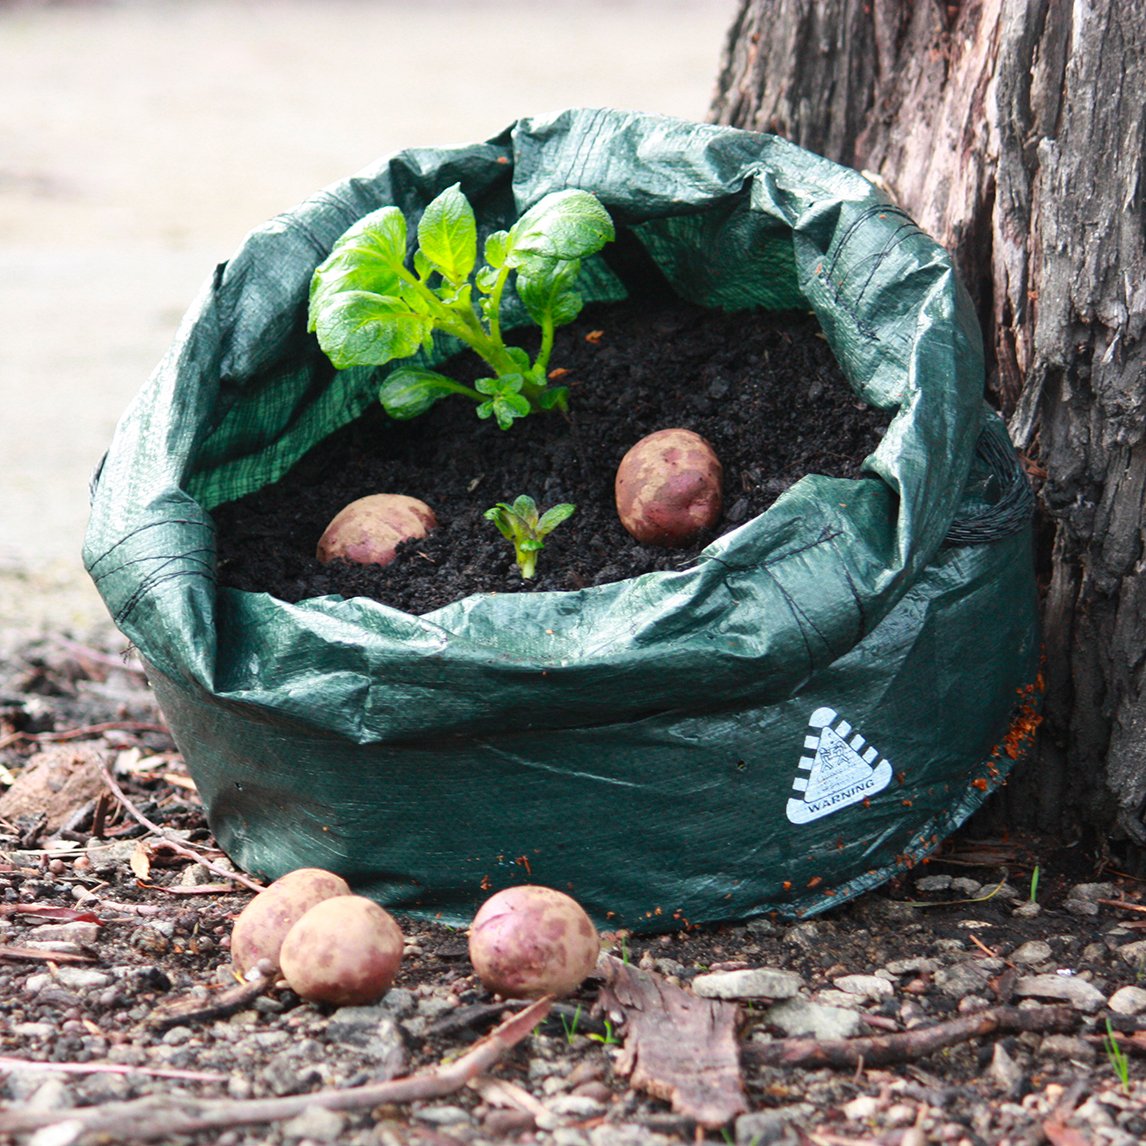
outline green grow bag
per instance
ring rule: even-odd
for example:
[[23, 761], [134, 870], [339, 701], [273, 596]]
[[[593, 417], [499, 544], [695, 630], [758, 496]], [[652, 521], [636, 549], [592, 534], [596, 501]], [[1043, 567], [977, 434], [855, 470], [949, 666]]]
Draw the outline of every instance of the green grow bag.
[[[984, 405], [980, 334], [946, 253], [859, 175], [768, 135], [612, 110], [574, 110], [521, 122], [475, 146], [402, 151], [257, 228], [204, 288], [159, 368], [124, 416], [96, 480], [84, 561], [117, 624], [139, 650], [220, 843], [241, 867], [272, 878], [304, 864], [341, 871], [358, 890], [402, 911], [464, 924], [491, 889], [532, 881], [570, 890], [602, 924], [652, 930], [773, 912], [806, 917], [890, 878], [958, 826], [1005, 776], [1037, 675], [1036, 607], [1029, 529], [1030, 496], [1001, 423]], [[216, 587], [213, 508], [277, 479], [312, 446], [376, 401], [377, 370], [333, 371], [305, 327], [309, 278], [341, 233], [366, 212], [394, 203], [411, 216], [455, 181], [474, 204], [482, 230], [502, 229], [545, 193], [570, 186], [592, 190], [686, 299], [714, 308], [812, 308], [856, 394], [895, 415], [859, 481], [806, 476], [764, 513], [709, 545], [692, 567], [575, 592], [475, 595], [419, 617], [365, 599], [317, 598], [297, 604]], [[585, 295], [602, 300], [635, 289], [597, 257], [586, 270]]]

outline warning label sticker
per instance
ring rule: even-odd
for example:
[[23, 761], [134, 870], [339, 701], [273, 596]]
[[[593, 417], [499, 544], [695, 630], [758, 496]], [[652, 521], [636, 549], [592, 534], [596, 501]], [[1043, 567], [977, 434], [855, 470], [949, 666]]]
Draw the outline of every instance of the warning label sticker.
[[793, 781], [793, 794], [787, 802], [786, 813], [790, 822], [797, 824], [807, 823], [863, 801], [887, 786], [893, 775], [892, 765], [831, 707], [821, 707], [812, 714], [805, 740], [805, 753], [799, 762], [797, 775]]

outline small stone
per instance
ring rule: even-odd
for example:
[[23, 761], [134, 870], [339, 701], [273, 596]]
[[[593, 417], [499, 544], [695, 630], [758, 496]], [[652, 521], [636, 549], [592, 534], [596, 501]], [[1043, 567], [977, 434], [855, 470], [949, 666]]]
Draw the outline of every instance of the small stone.
[[28, 1099], [25, 1106], [28, 1110], [38, 1112], [51, 1112], [69, 1109], [75, 1105], [73, 1097], [65, 1081], [57, 1075], [42, 1081]]
[[992, 1058], [988, 1071], [989, 1076], [1003, 1092], [1013, 1099], [1020, 1096], [1024, 1078], [1022, 1070], [1001, 1042], [995, 1042], [993, 1049]]
[[874, 1117], [879, 1111], [881, 1107], [881, 1099], [875, 1095], [862, 1094], [843, 1104], [840, 1109], [848, 1121], [866, 1121]]
[[1116, 1013], [1126, 1015], [1137, 1015], [1146, 1011], [1146, 990], [1140, 987], [1132, 985], [1128, 985], [1118, 989], [1110, 998], [1108, 1004], [1110, 1009]]
[[794, 998], [771, 1006], [764, 1016], [768, 1024], [777, 1027], [788, 1037], [813, 1037], [819, 1040], [856, 1037], [866, 1029], [862, 1016], [855, 1010]]
[[183, 871], [180, 878], [180, 885], [184, 887], [194, 887], [205, 886], [217, 881], [219, 877], [203, 864], [195, 863], [187, 866]]
[[1076, 1009], [1086, 1013], [1093, 1013], [1105, 1006], [1106, 1000], [1102, 992], [1085, 980], [1075, 976], [1037, 975], [1020, 977], [1014, 984], [1014, 993], [1020, 998], [1034, 998], [1066, 1001]]
[[795, 1128], [806, 1123], [815, 1115], [815, 1108], [809, 1103], [797, 1103], [778, 1110], [750, 1112], [737, 1118], [735, 1124], [735, 1146], [795, 1146], [806, 1139]]
[[1117, 947], [1119, 957], [1135, 968], [1146, 966], [1146, 940], [1139, 940]]
[[526, 1111], [515, 1109], [491, 1109], [482, 1121], [482, 1129], [487, 1136], [494, 1139], [514, 1138], [523, 1133], [532, 1130], [535, 1124], [533, 1115]]
[[185, 1044], [194, 1037], [194, 1033], [190, 1027], [183, 1025], [176, 1025], [165, 1032], [162, 1038], [162, 1042], [168, 1046], [179, 1046]]
[[403, 988], [392, 988], [378, 1005], [382, 1009], [399, 1019], [410, 1017], [416, 1013], [418, 1006], [417, 997], [410, 990]]
[[469, 1123], [471, 1119], [470, 1113], [464, 1108], [456, 1105], [445, 1104], [425, 1107], [414, 1112], [413, 1116], [420, 1121], [439, 1126], [458, 1126]]
[[756, 968], [745, 970], [709, 973], [697, 976], [692, 983], [693, 992], [701, 997], [730, 999], [753, 998], [784, 999], [794, 997], [803, 985], [803, 978], [794, 972], [770, 968]]
[[896, 976], [901, 976], [911, 974], [915, 975], [935, 972], [939, 966], [934, 959], [926, 957], [913, 957], [888, 962], [886, 966], [887, 971]]
[[1027, 901], [1016, 907], [1012, 912], [1012, 916], [1021, 919], [1030, 919], [1038, 917], [1042, 912], [1042, 905], [1036, 902]]
[[342, 1135], [345, 1123], [345, 1116], [339, 1112], [314, 1105], [306, 1108], [298, 1115], [284, 1123], [282, 1127], [282, 1136], [287, 1139], [305, 1139], [317, 1142], [336, 1142]]
[[1096, 1049], [1084, 1039], [1077, 1036], [1065, 1034], [1050, 1034], [1043, 1038], [1039, 1047], [1039, 1054], [1044, 1057], [1063, 1059], [1086, 1064], [1094, 1062], [1096, 1057]]
[[1011, 953], [1010, 958], [1013, 963], [1024, 965], [1035, 965], [1048, 962], [1053, 956], [1053, 952], [1049, 944], [1042, 940], [1032, 940], [1022, 944]]
[[991, 974], [977, 961], [964, 961], [938, 971], [934, 977], [935, 985], [946, 994], [955, 997], [960, 997], [970, 994], [978, 994], [986, 988]]
[[1081, 918], [1094, 917], [1098, 915], [1100, 911], [1099, 904], [1091, 900], [1068, 898], [1064, 904], [1065, 910], [1070, 914]]
[[748, 921], [746, 928], [749, 932], [755, 935], [772, 936], [779, 934], [780, 930], [779, 926], [770, 919], [762, 917]]
[[834, 928], [828, 920], [810, 920], [795, 925], [789, 928], [785, 936], [786, 940], [806, 950], [819, 949], [830, 943]]
[[1098, 883], [1084, 883], [1073, 886], [1067, 894], [1067, 900], [1076, 900], [1093, 902], [1102, 899], [1115, 897], [1117, 889], [1114, 884], [1106, 882]]
[[857, 974], [852, 974], [839, 977], [833, 980], [834, 985], [841, 990], [860, 997], [866, 1000], [877, 1001], [891, 997], [894, 993], [894, 986], [888, 980], [877, 975]]
[[952, 879], [951, 875], [936, 874], [921, 877], [914, 882], [916, 891], [924, 893], [936, 893], [950, 890], [952, 886]]
[[100, 924], [88, 922], [77, 921], [65, 923], [48, 923], [30, 929], [27, 934], [30, 939], [48, 942], [70, 942], [81, 946], [94, 944], [99, 939]]
[[983, 885], [978, 881], [968, 877], [952, 878], [951, 885], [951, 890], [962, 896], [970, 898], [980, 895], [983, 890]]
[[45, 1039], [53, 1036], [58, 1032], [55, 1023], [30, 1021], [14, 1024], [10, 1032], [19, 1039]]
[[[606, 1108], [602, 1102], [589, 1096], [582, 1095], [564, 1094], [545, 1100], [546, 1115], [538, 1117], [538, 1125], [543, 1129], [551, 1129], [556, 1125], [567, 1122], [576, 1122], [604, 1115]], [[555, 1121], [549, 1122], [549, 1117]]]

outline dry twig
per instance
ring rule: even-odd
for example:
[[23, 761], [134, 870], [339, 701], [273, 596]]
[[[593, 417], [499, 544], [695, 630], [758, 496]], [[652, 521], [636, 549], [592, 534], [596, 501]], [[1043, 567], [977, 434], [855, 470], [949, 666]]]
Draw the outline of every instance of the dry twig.
[[223, 878], [243, 885], [256, 892], [264, 890], [263, 886], [239, 872], [229, 870], [211, 861], [197, 851], [169, 838], [162, 827], [151, 820], [137, 808], [112, 775], [106, 760], [101, 759], [100, 766], [105, 783], [127, 812], [139, 823], [152, 832], [177, 854], [193, 860]]
[[861, 1062], [868, 1067], [878, 1067], [917, 1060], [944, 1048], [974, 1038], [1001, 1032], [1060, 1032], [1072, 1029], [1077, 1019], [1070, 1006], [1047, 1006], [1027, 1009], [1007, 1006], [993, 1008], [932, 1025], [889, 1035], [827, 1040], [800, 1037], [779, 1039], [766, 1043], [748, 1043], [742, 1048], [745, 1056], [762, 1065], [793, 1067], [826, 1067], [852, 1070]]

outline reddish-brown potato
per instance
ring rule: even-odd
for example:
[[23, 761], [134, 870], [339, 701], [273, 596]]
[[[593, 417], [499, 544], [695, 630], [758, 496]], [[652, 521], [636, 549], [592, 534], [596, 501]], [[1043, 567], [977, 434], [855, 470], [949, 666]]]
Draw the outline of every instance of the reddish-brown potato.
[[291, 928], [282, 945], [281, 962], [283, 974], [291, 988], [303, 999], [337, 1005], [366, 1005], [376, 1002], [389, 990], [401, 961], [404, 943], [402, 933], [396, 921], [379, 905], [365, 897], [348, 895], [327, 899], [313, 907]]
[[289, 930], [305, 913], [317, 904], [331, 897], [350, 895], [350, 889], [345, 880], [331, 872], [316, 868], [302, 868], [286, 874], [254, 897], [239, 915], [233, 926], [231, 938], [231, 953], [234, 966], [240, 974], [244, 974], [262, 959], [268, 959], [276, 970], [279, 966], [280, 949]]
[[700, 435], [687, 429], [665, 429], [653, 433], [640, 440], [626, 453], [617, 470], [615, 481], [615, 495], [618, 514], [625, 529], [642, 544], [671, 548], [685, 546], [716, 524], [721, 514], [723, 468], [710, 443]]
[[398, 546], [405, 541], [423, 538], [437, 526], [436, 515], [427, 504], [410, 496], [398, 494], [374, 494], [359, 499], [345, 506], [329, 523], [318, 543], [317, 559], [324, 564], [339, 558], [359, 564], [389, 565], [395, 558]]
[[568, 895], [545, 886], [521, 885], [498, 892], [483, 904], [472, 922], [469, 937], [470, 959], [480, 980], [487, 989], [506, 998], [533, 998], [548, 994], [564, 995], [574, 991], [596, 966], [600, 950], [598, 932], [581, 906]]

